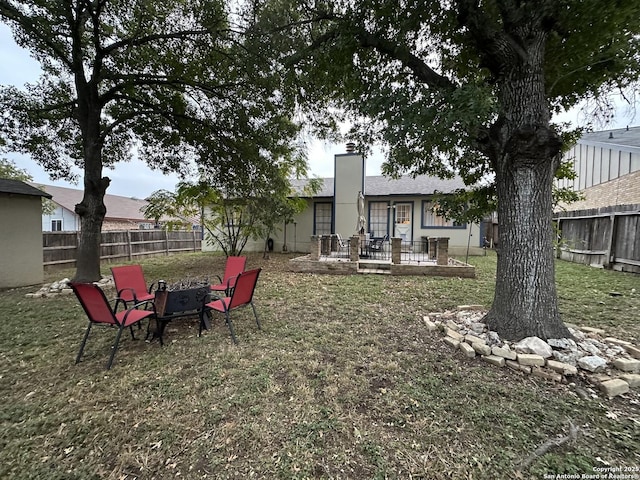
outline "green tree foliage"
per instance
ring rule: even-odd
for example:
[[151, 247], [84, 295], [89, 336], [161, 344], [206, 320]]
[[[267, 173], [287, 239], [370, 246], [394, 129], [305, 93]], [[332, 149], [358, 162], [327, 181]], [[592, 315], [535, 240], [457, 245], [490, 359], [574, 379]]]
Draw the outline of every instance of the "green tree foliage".
[[265, 256], [267, 239], [306, 207], [306, 203], [299, 195], [311, 195], [320, 188], [319, 180], [315, 179], [309, 182], [302, 192], [295, 192], [291, 183], [292, 176], [300, 177], [306, 173], [306, 159], [300, 150], [291, 149], [285, 156], [266, 162], [253, 164], [255, 168], [216, 184], [216, 176], [202, 170], [199, 182], [179, 182], [175, 194], [163, 190], [155, 192], [147, 199], [149, 203], [144, 212], [145, 216], [158, 222], [164, 217], [168, 219], [166, 224], [170, 229], [181, 223], [170, 219], [199, 217], [201, 224], [206, 232], [206, 241], [215, 248], [223, 251], [227, 256], [240, 254], [250, 239], [255, 240], [265, 239]]
[[470, 187], [487, 178], [495, 185], [479, 188], [478, 213], [488, 207], [497, 205], [500, 227], [496, 296], [486, 319], [490, 327], [511, 340], [534, 334], [543, 338], [569, 335], [559, 316], [554, 278], [552, 211], [554, 174], [558, 171], [563, 145], [561, 126], [550, 124], [552, 114], [614, 89], [625, 88], [637, 80], [639, 69], [640, 3], [598, 0], [499, 0], [407, 1], [380, 0], [308, 1], [271, 0], [263, 9], [261, 28], [274, 36], [270, 38], [286, 70], [289, 88], [322, 133], [334, 127], [326, 112], [338, 111], [353, 122], [352, 137], [364, 148], [378, 142], [388, 146], [385, 174], [430, 174], [445, 178], [459, 174]]
[[180, 0], [168, 2], [153, 2], [145, 0], [32, 0], [26, 1], [0, 0], [0, 19], [10, 25], [19, 44], [28, 49], [41, 65], [44, 74], [36, 84], [26, 85], [24, 90], [4, 87], [0, 92], [0, 125], [7, 149], [29, 154], [55, 177], [70, 177], [73, 164], [83, 170], [84, 199], [75, 209], [81, 220], [81, 234], [75, 280], [94, 281], [99, 277], [99, 244], [102, 223], [106, 210], [102, 199], [111, 180], [103, 175], [103, 168], [128, 160], [136, 154], [153, 168], [186, 175], [192, 162], [205, 163], [212, 176], [219, 180], [238, 175], [268, 153], [279, 155], [297, 134], [298, 127], [290, 121], [292, 104], [278, 94], [277, 78], [264, 62], [262, 52], [250, 47], [251, 38], [246, 35], [246, 11], [221, 0]]
[[19, 180], [21, 181], [28, 182], [33, 180], [33, 177], [29, 174], [27, 170], [19, 168], [14, 162], [0, 157], [0, 178]]
[[[2, 158], [0, 158], [0, 178], [19, 180], [25, 182], [32, 182], [34, 177], [25, 169], [19, 168], [13, 161]], [[54, 212], [56, 208], [56, 204], [47, 198], [42, 197], [42, 213], [46, 215]], [[37, 188], [44, 190], [41, 186]]]

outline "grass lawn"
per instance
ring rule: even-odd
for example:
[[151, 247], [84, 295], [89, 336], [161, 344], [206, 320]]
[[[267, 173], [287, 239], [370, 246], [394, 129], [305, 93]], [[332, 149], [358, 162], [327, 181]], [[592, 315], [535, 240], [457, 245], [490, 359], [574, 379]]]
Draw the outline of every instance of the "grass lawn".
[[[263, 267], [255, 299], [264, 330], [258, 331], [249, 308], [234, 313], [239, 345], [233, 345], [221, 317], [215, 317], [213, 328], [198, 339], [196, 319], [181, 319], [168, 325], [165, 347], [123, 335], [112, 370], [104, 371], [115, 330], [94, 328], [80, 365], [73, 364], [87, 321], [74, 295], [41, 300], [24, 298], [34, 287], [0, 292], [0, 478], [85, 479], [183, 478], [484, 479], [540, 478], [553, 473], [595, 474], [594, 468], [640, 466], [640, 414], [637, 393], [611, 399], [580, 400], [568, 387], [464, 358], [426, 330], [421, 316], [465, 304], [491, 305], [495, 272], [495, 256], [469, 258], [477, 268], [477, 279], [374, 276], [324, 276], [286, 272], [287, 256], [249, 256], [248, 268]], [[604, 327], [609, 334], [640, 343], [640, 277], [561, 262], [557, 265], [558, 292], [564, 319], [575, 324]], [[207, 276], [223, 272], [224, 257], [208, 254], [189, 254], [145, 260], [143, 266], [147, 280]], [[516, 472], [517, 464], [551, 438], [567, 434], [569, 419], [580, 429], [578, 439], [540, 456], [524, 472]], [[66, 270], [49, 276], [51, 281], [73, 274]]]

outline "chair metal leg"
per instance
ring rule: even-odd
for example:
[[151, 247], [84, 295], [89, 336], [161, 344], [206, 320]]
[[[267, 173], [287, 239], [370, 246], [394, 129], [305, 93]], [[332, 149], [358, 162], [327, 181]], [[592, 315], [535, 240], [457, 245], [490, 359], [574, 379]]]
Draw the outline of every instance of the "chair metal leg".
[[251, 304], [258, 328], [261, 330], [261, 325], [259, 321], [258, 315], [254, 304], [251, 301]]
[[78, 353], [76, 359], [76, 364], [79, 363], [90, 332], [92, 325], [91, 321], [90, 323], [89, 321], [88, 326], [83, 339]]
[[225, 314], [226, 318], [226, 322], [229, 328], [233, 342], [236, 344], [238, 343], [235, 334], [233, 326], [230, 318], [229, 311], [226, 311]]
[[107, 366], [107, 371], [111, 368], [118, 346], [121, 334], [122, 334], [123, 328], [124, 330], [123, 325], [121, 325], [116, 336], [115, 342], [114, 343], [112, 347], [112, 351]]
[[198, 336], [200, 337], [203, 330], [204, 322], [205, 309], [202, 309], [199, 314], [199, 320], [200, 318], [199, 327], [199, 331]]

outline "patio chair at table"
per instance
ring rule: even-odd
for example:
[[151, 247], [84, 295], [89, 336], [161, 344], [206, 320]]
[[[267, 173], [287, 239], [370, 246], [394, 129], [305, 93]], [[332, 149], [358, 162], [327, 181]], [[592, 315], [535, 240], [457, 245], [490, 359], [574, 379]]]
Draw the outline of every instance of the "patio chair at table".
[[152, 283], [148, 288], [141, 265], [128, 265], [124, 266], [111, 267], [111, 270], [117, 293], [117, 298], [115, 308], [116, 311], [121, 302], [126, 310], [129, 304], [144, 305], [145, 309], [154, 301], [155, 295], [152, 290], [155, 283]]
[[215, 292], [221, 292], [225, 293], [225, 296], [229, 296], [234, 287], [237, 276], [245, 270], [247, 257], [245, 256], [228, 256], [226, 262], [225, 269], [222, 277], [216, 275], [219, 283], [210, 285], [210, 289]]
[[337, 240], [337, 244], [338, 256], [344, 255], [347, 257], [351, 256], [350, 255], [350, 239], [343, 239], [339, 233], [335, 234]]
[[373, 238], [369, 245], [369, 252], [374, 256], [384, 251], [384, 245], [388, 240], [388, 235], [383, 236], [385, 237], [379, 238]]
[[[81, 304], [89, 320], [88, 326], [76, 358], [76, 364], [79, 363], [92, 327], [95, 324], [119, 327], [118, 328], [115, 341], [111, 349], [111, 353], [107, 365], [107, 370], [111, 368], [118, 346], [122, 332], [127, 327], [131, 327], [135, 324], [139, 324], [145, 319], [150, 319], [155, 317], [155, 310], [146, 310], [138, 309], [139, 304], [120, 312], [116, 312], [115, 305], [113, 309], [101, 288], [91, 283], [79, 283], [71, 282], [70, 285]], [[134, 333], [132, 328], [130, 328], [132, 338], [135, 339]]]
[[200, 312], [200, 321], [199, 336], [201, 336], [203, 329], [208, 328], [207, 321], [208, 314], [212, 311], [216, 311], [224, 314], [226, 323], [230, 331], [231, 337], [234, 343], [238, 344], [235, 334], [230, 315], [230, 311], [251, 305], [258, 328], [261, 329], [261, 327], [253, 299], [255, 288], [262, 268], [241, 272], [236, 278], [235, 285], [230, 296], [215, 299], [205, 304]]

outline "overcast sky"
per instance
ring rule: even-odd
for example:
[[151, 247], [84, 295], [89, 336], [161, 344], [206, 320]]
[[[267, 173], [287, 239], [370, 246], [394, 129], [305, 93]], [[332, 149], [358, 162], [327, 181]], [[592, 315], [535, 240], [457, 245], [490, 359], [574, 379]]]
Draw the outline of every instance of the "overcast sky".
[[[143, 198], [160, 189], [173, 190], [178, 180], [177, 175], [164, 175], [160, 172], [152, 170], [144, 163], [137, 160], [133, 160], [129, 162], [117, 164], [115, 170], [105, 169], [103, 174], [112, 179], [107, 193], [118, 195]], [[17, 46], [7, 25], [0, 23], [0, 85], [21, 87], [26, 83], [33, 83], [39, 78], [40, 72], [39, 64], [31, 57], [27, 51]], [[334, 154], [345, 153], [345, 146], [319, 141], [312, 141], [308, 153], [310, 172], [312, 176], [325, 177], [333, 177]], [[5, 157], [15, 162], [21, 168], [27, 170], [37, 183], [82, 189], [82, 184], [76, 185], [61, 181], [51, 181], [48, 174], [34, 161], [28, 156], [6, 153]], [[366, 159], [366, 175], [380, 175], [383, 156], [379, 149], [374, 149], [375, 153]], [[619, 116], [609, 129], [630, 125], [630, 118]], [[573, 112], [562, 116], [562, 120], [578, 124], [580, 119], [577, 113]]]

